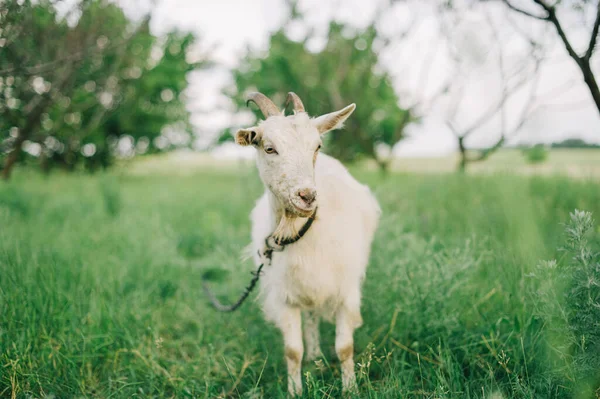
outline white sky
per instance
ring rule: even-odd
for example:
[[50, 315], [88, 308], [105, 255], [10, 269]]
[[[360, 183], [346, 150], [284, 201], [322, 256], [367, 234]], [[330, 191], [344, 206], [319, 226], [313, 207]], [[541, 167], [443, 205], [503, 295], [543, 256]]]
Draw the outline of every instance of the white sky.
[[[452, 94], [428, 107], [422, 124], [410, 126], [409, 136], [394, 149], [399, 156], [441, 155], [456, 150], [456, 140], [445, 124], [450, 108], [461, 98], [460, 107], [452, 122], [460, 128], [468, 125], [499, 99], [501, 83], [496, 55], [490, 54], [486, 62], [478, 62], [490, 44], [491, 35], [489, 25], [496, 26], [504, 46], [507, 67], [518, 65], [529, 50], [523, 44], [522, 36], [515, 34], [506, 18], [508, 14], [519, 28], [536, 37], [556, 38], [555, 31], [542, 23], [510, 13], [501, 4], [485, 4], [476, 12], [461, 11], [462, 21], [449, 23], [458, 50], [474, 69], [467, 74], [457, 75], [443, 45], [439, 46], [439, 20], [431, 6], [434, 2], [406, 0], [398, 3], [384, 14], [379, 27], [384, 36], [396, 37], [414, 21], [418, 21], [409, 37], [381, 51], [382, 64], [394, 77], [394, 85], [401, 96], [403, 105], [422, 104], [441, 84], [449, 74], [461, 77], [467, 86], [462, 97]], [[248, 46], [266, 51], [269, 34], [280, 27], [288, 14], [284, 0], [157, 0], [153, 12], [152, 29], [157, 35], [174, 28], [194, 32], [199, 38], [200, 51], [210, 51], [212, 58], [224, 67], [193, 73], [189, 78], [189, 107], [201, 144], [206, 142], [219, 130], [249, 122], [226, 111], [231, 103], [219, 91], [230, 81], [226, 68], [236, 65]], [[589, 141], [600, 142], [600, 119], [578, 69], [557, 40], [550, 40], [548, 55], [551, 59], [543, 65], [537, 92], [546, 108], [534, 114], [510, 142], [549, 142], [570, 137], [580, 137]], [[332, 18], [360, 28], [370, 23], [380, 5], [388, 3], [384, 0], [300, 0], [299, 7], [306, 15], [309, 25], [322, 33]], [[467, 145], [481, 146], [498, 139], [500, 119], [496, 118], [469, 137]], [[589, 38], [584, 21], [578, 20], [575, 14], [563, 13], [569, 35], [577, 46], [582, 46]], [[507, 103], [507, 126], [513, 126], [528, 92], [526, 87]], [[120, 0], [130, 17], [140, 16], [149, 6], [147, 0]], [[287, 29], [291, 36], [302, 37], [305, 27], [291, 26]], [[310, 43], [311, 49], [318, 50], [325, 42], [317, 38]], [[598, 56], [594, 59], [595, 67], [600, 66]], [[486, 20], [482, 9], [488, 13], [490, 20]], [[354, 99], [358, 107], [361, 99]], [[295, 90], [291, 87], [281, 91]]]

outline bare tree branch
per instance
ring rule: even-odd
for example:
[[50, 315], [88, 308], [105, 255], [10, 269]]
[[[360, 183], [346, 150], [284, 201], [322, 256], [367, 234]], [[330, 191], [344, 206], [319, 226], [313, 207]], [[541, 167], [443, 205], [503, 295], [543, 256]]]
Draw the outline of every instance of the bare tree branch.
[[[487, 60], [486, 62], [493, 62], [498, 68], [498, 80], [502, 83], [501, 92], [497, 101], [477, 115], [475, 120], [465, 128], [456, 126], [454, 122], [457, 112], [456, 108], [449, 116], [445, 123], [457, 138], [460, 160], [458, 166], [460, 171], [464, 171], [469, 163], [484, 161], [497, 151], [502, 148], [507, 139], [515, 135], [519, 132], [536, 109], [541, 64], [546, 59], [539, 54], [539, 46], [525, 35], [524, 40], [530, 45], [533, 58], [533, 66], [531, 62], [507, 65], [506, 50], [504, 45], [505, 38], [501, 36], [493, 19], [489, 13], [485, 13], [492, 35], [492, 40], [496, 51], [494, 60]], [[483, 126], [495, 119], [499, 117], [499, 136], [492, 144], [482, 149], [468, 150], [466, 140]], [[515, 98], [524, 89], [529, 90], [526, 101], [515, 120], [509, 123], [507, 103]], [[455, 54], [455, 62], [462, 63], [460, 54]], [[463, 98], [459, 98], [451, 104], [456, 105]], [[464, 98], [464, 93], [460, 90], [460, 96]], [[466, 81], [473, 82], [468, 77]]]
[[[540, 74], [538, 73], [541, 67], [542, 59], [537, 57], [535, 67], [535, 74], [530, 88], [529, 95], [526, 101], [526, 104], [521, 113], [517, 123], [512, 130], [511, 135], [515, 135], [525, 124], [533, 112], [534, 107], [533, 106], [536, 102], [537, 94], [537, 90], [539, 86], [540, 78]], [[506, 136], [506, 133], [503, 134]]]
[[[491, 110], [490, 119], [499, 109], [501, 120], [501, 136], [499, 141], [494, 147], [502, 144], [504, 140], [504, 136], [506, 127], [506, 110], [504, 104], [510, 95], [508, 87], [508, 81], [505, 70], [505, 65], [503, 44], [499, 37], [497, 30], [494, 27], [493, 22], [489, 14], [485, 13], [485, 16], [491, 29], [493, 37], [498, 46], [498, 62], [501, 82], [503, 82], [503, 87], [501, 103], [499, 104], [498, 108]], [[473, 130], [469, 132], [465, 132], [464, 136], [469, 135]], [[478, 126], [475, 125], [473, 129]]]
[[[558, 1], [553, 4], [549, 4], [544, 0], [531, 0], [536, 4], [545, 10], [548, 14], [546, 20], [554, 26], [570, 57], [575, 61], [583, 76], [584, 81], [588, 88], [599, 113], [600, 111], [600, 89], [590, 62], [594, 51], [600, 29], [600, 0], [596, 4], [596, 15], [588, 47], [582, 57], [577, 53], [569, 40], [557, 15], [556, 8]], [[510, 7], [508, 0], [501, 0], [516, 12], [515, 7]], [[532, 18], [536, 16], [527, 14]]]
[[483, 125], [488, 122], [504, 107], [506, 103], [511, 97], [528, 83], [530, 81], [525, 77], [516, 84], [509, 88], [505, 87], [503, 90], [502, 96], [498, 102], [489, 107], [487, 111], [486, 111], [467, 128], [463, 130], [463, 136], [467, 136], [471, 134]]
[[580, 64], [581, 62], [581, 58], [574, 49], [571, 44], [557, 16], [555, 7], [547, 4], [542, 0], [532, 0], [537, 4], [544, 8], [548, 14], [546, 20], [552, 23], [555, 27], [559, 36], [563, 42], [570, 56]]
[[592, 31], [592, 32], [587, 50], [584, 56], [586, 60], [590, 59], [594, 51], [597, 39], [599, 29], [600, 25], [600, 0], [597, 5], [596, 16]]
[[540, 20], [545, 21], [549, 20], [549, 16], [542, 16], [536, 15], [524, 10], [519, 8], [515, 6], [508, 0], [501, 0], [511, 9], [526, 16]]

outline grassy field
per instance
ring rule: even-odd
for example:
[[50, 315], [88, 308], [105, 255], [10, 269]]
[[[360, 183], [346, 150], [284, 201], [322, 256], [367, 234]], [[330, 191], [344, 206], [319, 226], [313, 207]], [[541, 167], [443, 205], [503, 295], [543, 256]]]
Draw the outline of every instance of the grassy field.
[[[469, 165], [469, 172], [475, 174], [483, 174], [506, 173], [522, 175], [538, 175], [548, 176], [559, 175], [582, 179], [600, 179], [600, 149], [550, 149], [547, 154], [548, 158], [544, 162], [537, 164], [531, 164], [527, 162], [521, 150], [513, 149], [503, 149], [494, 154], [484, 162], [476, 162]], [[231, 170], [242, 164], [250, 168], [254, 167], [254, 162], [250, 160], [236, 162], [226, 159], [219, 159], [205, 154], [194, 152], [173, 152], [157, 156], [133, 161], [127, 168], [130, 174], [184, 174], [197, 173], [210, 168], [215, 168]], [[446, 156], [431, 158], [418, 158], [404, 157], [396, 158], [390, 166], [391, 170], [400, 173], [436, 174], [455, 172], [459, 161], [458, 153]], [[377, 165], [373, 162], [364, 162], [363, 169], [377, 171]]]
[[[515, 149], [503, 149], [492, 155], [484, 162], [477, 162], [469, 165], [470, 172], [481, 174], [498, 173], [511, 173], [523, 175], [549, 175], [560, 174], [576, 178], [600, 178], [600, 149], [552, 149], [548, 151], [548, 157], [544, 162], [537, 164], [528, 163], [521, 150]], [[458, 154], [437, 158], [400, 158], [394, 161], [392, 166], [396, 171], [424, 173], [454, 172], [459, 161]]]
[[[185, 174], [121, 173], [43, 177], [20, 171], [9, 184], [0, 184], [0, 397], [172, 398], [273, 398], [285, 396], [285, 365], [279, 332], [264, 321], [256, 303], [250, 301], [234, 314], [219, 314], [210, 309], [200, 287], [202, 272], [215, 267], [229, 271], [224, 280], [213, 284], [221, 296], [234, 299], [248, 282], [253, 265], [239, 260], [242, 249], [249, 241], [249, 213], [262, 189], [253, 168], [208, 169]], [[559, 177], [530, 177], [496, 174], [474, 176], [393, 174], [383, 181], [375, 172], [356, 170], [357, 177], [373, 187], [385, 214], [375, 241], [364, 291], [363, 314], [365, 324], [355, 334], [360, 398], [595, 398], [600, 377], [594, 358], [600, 359], [598, 327], [591, 299], [588, 308], [572, 287], [599, 283], [572, 265], [571, 255], [559, 249], [565, 245], [565, 226], [575, 208], [587, 210], [600, 217], [600, 187], [597, 181]], [[340, 398], [340, 375], [333, 345], [334, 327], [325, 323], [322, 327], [324, 361], [305, 365], [305, 398]], [[598, 227], [587, 247], [598, 248]], [[584, 322], [572, 315], [588, 313]], [[556, 259], [556, 265], [542, 261]]]

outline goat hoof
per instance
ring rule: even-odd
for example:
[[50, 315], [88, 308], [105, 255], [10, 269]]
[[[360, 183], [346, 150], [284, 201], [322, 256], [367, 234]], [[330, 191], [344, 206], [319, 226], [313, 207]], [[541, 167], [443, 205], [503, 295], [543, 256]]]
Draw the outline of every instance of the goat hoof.
[[354, 382], [350, 384], [349, 385], [342, 388], [342, 394], [344, 398], [351, 398], [357, 396], [359, 392], [358, 389], [356, 382]]
[[308, 353], [305, 355], [304, 359], [306, 363], [311, 363], [320, 359], [324, 358], [324, 357], [323, 353], [319, 350], [319, 351]]

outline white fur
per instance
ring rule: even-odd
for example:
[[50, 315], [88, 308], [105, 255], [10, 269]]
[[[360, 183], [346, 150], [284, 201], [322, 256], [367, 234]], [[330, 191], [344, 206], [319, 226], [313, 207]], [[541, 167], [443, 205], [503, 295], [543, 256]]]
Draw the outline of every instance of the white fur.
[[[278, 325], [281, 309], [288, 305], [298, 306], [304, 309], [317, 309], [320, 316], [330, 320], [341, 302], [360, 303], [360, 283], [365, 274], [372, 240], [380, 213], [378, 204], [368, 188], [358, 183], [337, 160], [324, 154], [319, 154], [315, 170], [318, 199], [318, 211], [316, 220], [303, 238], [296, 243], [285, 248], [284, 252], [275, 252], [271, 266], [261, 279], [261, 290], [266, 317]], [[265, 238], [276, 229], [277, 204], [271, 193], [267, 190], [258, 201], [251, 215], [254, 252], [264, 249]], [[306, 222], [306, 218], [296, 218], [295, 224], [298, 229]], [[255, 260], [258, 265], [262, 260], [256, 254]]]
[[[251, 213], [253, 250], [255, 263], [260, 264], [265, 260], [257, 253], [265, 249], [265, 238], [279, 228], [281, 235], [291, 235], [306, 222], [306, 213], [293, 207], [297, 202], [294, 196], [298, 187], [310, 186], [316, 188], [318, 212], [315, 221], [302, 239], [286, 247], [283, 252], [274, 252], [270, 267], [265, 267], [260, 282], [260, 298], [265, 316], [279, 327], [283, 334], [288, 370], [288, 389], [291, 394], [301, 394], [301, 361], [305, 343], [309, 359], [320, 355], [318, 328], [318, 319], [323, 318], [336, 323], [336, 350], [341, 360], [343, 387], [347, 391], [355, 386], [352, 331], [362, 324], [360, 312], [361, 288], [368, 262], [371, 245], [381, 212], [377, 201], [368, 188], [356, 181], [338, 160], [320, 153], [313, 165], [314, 151], [321, 140], [317, 124], [324, 118], [309, 119], [304, 112], [294, 116], [269, 118], [254, 129], [259, 137], [257, 164], [261, 177], [267, 188]], [[264, 146], [275, 146], [279, 155], [265, 154]], [[330, 126], [339, 127], [349, 114], [341, 121]], [[304, 344], [302, 338], [302, 327], [304, 331]]]

